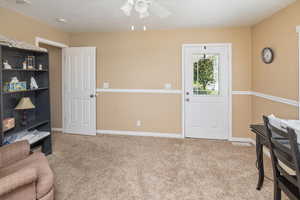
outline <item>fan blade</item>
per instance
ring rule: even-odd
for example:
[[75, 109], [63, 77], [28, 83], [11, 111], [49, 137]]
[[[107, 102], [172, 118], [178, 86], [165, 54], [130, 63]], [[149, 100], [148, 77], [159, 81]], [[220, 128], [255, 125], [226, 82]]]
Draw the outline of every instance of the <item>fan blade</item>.
[[171, 12], [162, 6], [157, 2], [153, 0], [151, 5], [150, 8], [150, 9], [153, 13], [161, 18], [166, 18], [170, 16], [171, 14]]
[[120, 9], [123, 11], [126, 16], [130, 16], [131, 14], [132, 8], [133, 10], [134, 1], [132, 0], [128, 0]]

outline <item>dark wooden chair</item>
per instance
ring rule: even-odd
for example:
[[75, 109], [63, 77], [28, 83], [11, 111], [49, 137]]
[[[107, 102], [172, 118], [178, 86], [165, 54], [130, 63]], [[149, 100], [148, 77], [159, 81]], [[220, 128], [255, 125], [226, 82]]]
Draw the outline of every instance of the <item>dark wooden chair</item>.
[[[300, 158], [299, 147], [297, 141], [297, 137], [295, 132], [292, 128], [287, 128], [286, 132], [279, 129], [271, 125], [267, 116], [263, 117], [267, 132], [267, 137], [269, 144], [273, 170], [274, 180], [274, 200], [280, 200], [282, 191], [292, 200], [300, 200]], [[295, 175], [290, 174], [280, 163], [282, 163], [294, 171], [295, 171]]]

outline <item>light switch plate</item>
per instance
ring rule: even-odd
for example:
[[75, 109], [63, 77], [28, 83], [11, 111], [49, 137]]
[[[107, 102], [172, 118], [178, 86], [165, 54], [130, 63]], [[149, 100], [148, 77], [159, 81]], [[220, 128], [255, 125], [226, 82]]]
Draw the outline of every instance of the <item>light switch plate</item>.
[[104, 82], [103, 84], [103, 88], [106, 89], [110, 88], [109, 87], [109, 83], [108, 82]]
[[137, 120], [136, 125], [138, 127], [140, 127], [142, 124], [141, 120]]
[[165, 89], [172, 89], [172, 84], [168, 83], [167, 82], [164, 86]]

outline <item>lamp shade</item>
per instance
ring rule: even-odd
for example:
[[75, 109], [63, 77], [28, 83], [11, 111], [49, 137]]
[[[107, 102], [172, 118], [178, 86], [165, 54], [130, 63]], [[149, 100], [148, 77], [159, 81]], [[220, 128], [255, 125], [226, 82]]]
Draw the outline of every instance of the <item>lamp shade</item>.
[[35, 104], [34, 106], [30, 98], [28, 97], [23, 97], [15, 108], [15, 110], [24, 110], [33, 109], [35, 108]]

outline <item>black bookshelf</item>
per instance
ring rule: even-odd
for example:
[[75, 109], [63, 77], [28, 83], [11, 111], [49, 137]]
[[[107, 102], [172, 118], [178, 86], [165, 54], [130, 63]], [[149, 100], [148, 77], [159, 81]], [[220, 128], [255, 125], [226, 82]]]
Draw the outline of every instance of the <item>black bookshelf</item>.
[[[49, 132], [50, 134], [31, 144], [31, 147], [34, 148], [41, 145], [42, 147], [42, 151], [46, 154], [52, 154], [51, 135], [50, 90], [49, 89], [49, 57], [47, 52], [43, 52], [14, 48], [0, 45], [0, 112], [0, 146], [4, 145], [4, 139], [9, 136], [27, 130], [29, 131], [36, 130], [43, 132]], [[32, 102], [35, 106], [35, 109], [25, 111], [27, 114], [27, 125], [22, 125], [21, 121], [23, 113], [20, 111], [15, 110], [16, 105], [18, 104], [22, 97], [29, 97]], [[12, 77], [17, 77], [19, 81], [26, 81], [27, 85], [27, 88], [21, 91], [5, 91], [4, 88], [5, 83], [10, 82]], [[35, 60], [35, 69], [24, 69], [22, 64], [28, 56], [34, 56]], [[15, 118], [15, 127], [4, 132], [3, 124], [3, 120], [9, 118]], [[30, 77], [34, 77], [39, 87], [38, 89], [30, 89]], [[3, 62], [6, 61], [11, 65], [12, 69], [4, 69]], [[38, 66], [41, 64], [44, 67], [39, 71]]]

